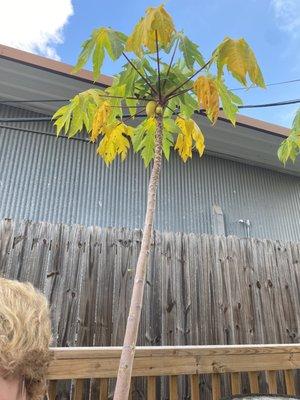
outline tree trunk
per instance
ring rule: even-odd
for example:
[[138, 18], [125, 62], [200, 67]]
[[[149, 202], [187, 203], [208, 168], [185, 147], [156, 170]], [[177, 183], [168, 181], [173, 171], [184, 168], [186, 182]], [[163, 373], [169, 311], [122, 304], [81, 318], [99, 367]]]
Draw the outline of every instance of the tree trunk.
[[140, 253], [138, 259], [136, 269], [130, 307], [119, 367], [116, 385], [114, 395], [114, 400], [127, 400], [129, 395], [133, 363], [138, 332], [144, 291], [149, 253], [150, 253], [151, 239], [156, 201], [157, 188], [159, 180], [162, 158], [163, 115], [156, 115], [157, 127], [155, 141], [155, 152], [154, 161], [151, 173], [148, 189], [147, 207]]

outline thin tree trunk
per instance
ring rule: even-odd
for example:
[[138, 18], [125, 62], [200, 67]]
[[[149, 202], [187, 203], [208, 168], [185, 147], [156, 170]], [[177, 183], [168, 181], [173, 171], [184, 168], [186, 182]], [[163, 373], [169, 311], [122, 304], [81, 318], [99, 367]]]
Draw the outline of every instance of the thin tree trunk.
[[155, 144], [155, 153], [153, 167], [151, 173], [148, 189], [147, 207], [140, 253], [138, 258], [130, 307], [119, 367], [116, 385], [114, 395], [114, 400], [127, 400], [129, 395], [133, 363], [138, 332], [144, 291], [149, 253], [150, 253], [151, 239], [156, 202], [157, 187], [158, 185], [162, 159], [162, 150], [163, 120], [162, 115], [156, 115], [157, 126]]

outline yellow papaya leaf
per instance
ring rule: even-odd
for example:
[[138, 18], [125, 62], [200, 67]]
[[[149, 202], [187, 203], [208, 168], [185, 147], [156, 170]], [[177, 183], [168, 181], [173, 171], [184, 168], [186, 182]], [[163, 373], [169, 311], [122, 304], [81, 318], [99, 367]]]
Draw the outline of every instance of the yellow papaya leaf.
[[109, 125], [103, 126], [102, 130], [104, 135], [104, 136], [99, 145], [97, 150], [97, 154], [98, 154], [103, 158], [104, 162], [108, 165], [114, 160], [117, 155], [121, 156], [122, 161], [126, 158], [128, 151], [130, 147], [130, 143], [128, 139], [125, 135], [129, 136], [132, 132], [130, 127], [129, 127], [123, 123], [115, 123]]
[[151, 7], [146, 10], [146, 14], [136, 25], [132, 33], [127, 39], [126, 48], [127, 51], [132, 51], [139, 56], [142, 54], [144, 45], [152, 54], [156, 51], [156, 31], [159, 45], [165, 49], [170, 44], [172, 35], [176, 31], [171, 17], [161, 4], [160, 6], [153, 8]]
[[247, 73], [253, 84], [261, 87], [265, 87], [265, 85], [263, 77], [255, 56], [252, 50], [246, 41], [242, 38], [236, 40], [229, 38], [225, 38], [223, 42], [218, 46], [213, 55], [216, 59], [219, 77], [222, 75], [224, 66], [226, 65], [229, 72], [240, 82], [245, 86], [247, 85]]
[[201, 158], [202, 154], [203, 155], [205, 147], [205, 143], [204, 136], [198, 125], [193, 121], [194, 124], [193, 125], [192, 136], [195, 143], [195, 147], [197, 150]]
[[198, 99], [199, 107], [203, 107], [205, 110], [209, 119], [210, 119], [213, 124], [217, 121], [219, 113], [219, 98], [218, 89], [215, 82], [212, 78], [204, 76], [200, 76], [194, 83], [194, 89]]
[[186, 119], [181, 117], [177, 117], [175, 121], [176, 125], [178, 126], [180, 131], [178, 135], [176, 143], [174, 149], [178, 151], [180, 156], [185, 163], [188, 158], [192, 158], [193, 141], [198, 152], [201, 157], [203, 153], [205, 146], [204, 141], [204, 137], [200, 129], [196, 123], [191, 119]]
[[110, 105], [108, 101], [103, 101], [96, 111], [93, 122], [91, 137], [92, 142], [95, 142], [101, 132], [103, 128], [107, 123], [108, 119], [111, 109]]
[[91, 132], [95, 111], [99, 105], [104, 93], [102, 90], [96, 89], [89, 89], [74, 96], [69, 102], [69, 103], [59, 108], [55, 113], [52, 118], [57, 131], [57, 135], [58, 137], [62, 130], [70, 137], [74, 136], [84, 128], [88, 133]]

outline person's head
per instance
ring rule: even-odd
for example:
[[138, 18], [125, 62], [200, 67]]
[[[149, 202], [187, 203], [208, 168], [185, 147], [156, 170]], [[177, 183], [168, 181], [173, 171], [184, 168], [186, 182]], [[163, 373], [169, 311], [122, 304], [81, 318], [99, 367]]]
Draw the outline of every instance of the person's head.
[[23, 380], [28, 398], [33, 400], [42, 398], [45, 388], [45, 373], [47, 369], [49, 361], [49, 347], [51, 339], [51, 329], [48, 304], [46, 298], [29, 283], [23, 283], [6, 279], [0, 277], [0, 369], [2, 377], [18, 376]]

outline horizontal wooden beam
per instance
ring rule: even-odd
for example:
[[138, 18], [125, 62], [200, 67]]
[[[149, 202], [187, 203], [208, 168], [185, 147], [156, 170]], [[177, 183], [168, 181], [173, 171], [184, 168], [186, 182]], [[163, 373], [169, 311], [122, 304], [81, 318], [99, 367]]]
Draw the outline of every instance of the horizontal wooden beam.
[[[186, 375], [208, 373], [240, 372], [300, 369], [300, 345], [250, 345], [228, 346], [185, 346], [151, 347], [137, 347], [133, 369], [133, 376], [149, 376]], [[121, 347], [87, 347], [85, 348], [51, 348], [52, 360], [49, 367], [47, 377], [50, 380], [96, 378], [116, 378], [121, 351]]]

